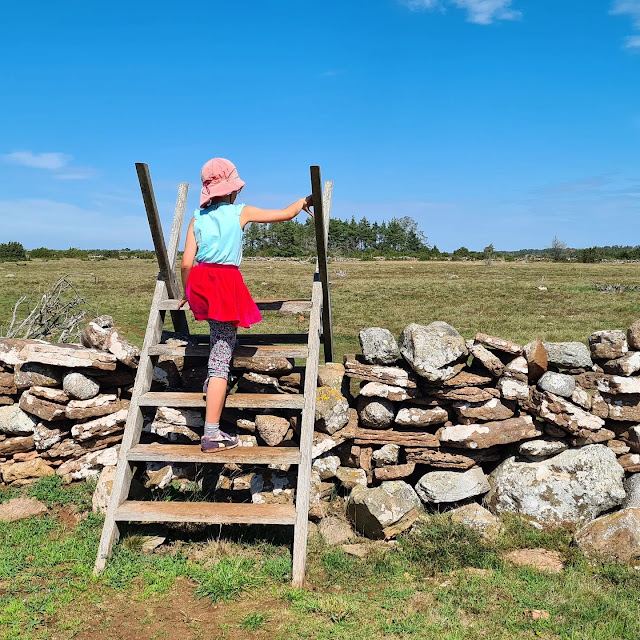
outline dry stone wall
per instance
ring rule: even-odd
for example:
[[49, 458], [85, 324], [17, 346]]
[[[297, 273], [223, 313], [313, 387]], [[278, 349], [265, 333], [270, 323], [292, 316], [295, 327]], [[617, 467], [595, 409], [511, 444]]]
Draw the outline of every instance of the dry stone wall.
[[104, 466], [115, 466], [126, 418], [139, 355], [137, 348], [121, 337], [109, 316], [103, 316], [88, 324], [81, 335], [85, 345], [53, 344], [38, 340], [0, 339], [0, 475], [2, 483], [14, 486], [28, 484], [40, 477], [57, 474], [67, 481], [79, 480], [98, 475]]
[[[636, 522], [640, 495], [640, 320], [627, 330], [597, 331], [582, 342], [546, 343], [536, 340], [524, 345], [481, 333], [467, 341], [448, 323], [411, 324], [397, 337], [384, 328], [367, 328], [360, 331], [361, 354], [346, 354], [344, 361], [320, 366], [313, 452], [310, 518], [344, 542], [349, 526], [335, 526], [334, 518], [347, 516], [355, 531], [373, 538], [391, 538], [412, 526], [423, 509], [458, 509], [460, 522], [474, 521], [482, 530], [499, 530], [495, 515], [513, 511], [538, 526], [567, 526], [584, 532], [575, 538], [593, 550], [602, 531]], [[104, 509], [125, 421], [139, 354], [136, 348], [121, 337], [108, 316], [90, 322], [83, 331], [83, 345], [54, 345], [38, 341], [0, 339], [0, 472], [3, 484], [22, 485], [44, 475], [58, 474], [69, 481], [100, 475], [95, 507]], [[295, 499], [296, 471], [287, 465], [257, 466], [147, 463], [138, 470], [136, 490], [194, 489], [217, 500], [289, 503]], [[229, 388], [246, 393], [302, 393], [304, 369], [288, 358], [235, 357]], [[240, 436], [241, 446], [290, 446], [298, 442], [299, 414], [294, 411], [225, 410], [222, 427]], [[159, 408], [146, 415], [142, 442], [198, 443], [204, 423], [202, 410]], [[154, 369], [153, 390], [200, 390], [207, 371], [204, 359], [160, 357]], [[168, 344], [189, 345], [189, 339], [168, 334]], [[619, 535], [636, 541], [638, 532]]]
[[[581, 528], [621, 506], [625, 509], [637, 506], [640, 458], [640, 321], [627, 330], [598, 331], [589, 336], [588, 342], [546, 343], [536, 340], [524, 345], [481, 333], [467, 341], [452, 327], [440, 321], [427, 325], [409, 324], [397, 339], [384, 328], [370, 328], [360, 331], [361, 354], [344, 357], [345, 376], [360, 383], [351, 400], [358, 413], [347, 427], [332, 434], [316, 436], [315, 482], [320, 493], [327, 493], [329, 479], [349, 489], [342, 480], [348, 467], [360, 486], [346, 495], [347, 510], [359, 531], [373, 537], [390, 537], [417, 518], [413, 495], [428, 509], [452, 509], [468, 502], [481, 503], [493, 513], [515, 512], [538, 526]], [[389, 522], [390, 506], [402, 489], [404, 507], [395, 511], [396, 522]], [[602, 517], [603, 523], [591, 529], [600, 531], [612, 515]], [[617, 516], [614, 524], [636, 520]], [[592, 536], [577, 536], [593, 546]]]

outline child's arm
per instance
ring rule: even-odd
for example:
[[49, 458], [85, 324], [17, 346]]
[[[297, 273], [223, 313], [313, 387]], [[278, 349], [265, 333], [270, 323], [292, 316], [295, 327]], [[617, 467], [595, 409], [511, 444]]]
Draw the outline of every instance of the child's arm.
[[240, 224], [243, 229], [250, 222], [267, 223], [290, 220], [296, 217], [302, 210], [306, 211], [309, 215], [313, 216], [310, 208], [313, 204], [312, 195], [306, 198], [302, 198], [283, 209], [262, 209], [252, 206], [245, 206], [242, 211], [240, 218]]
[[186, 287], [190, 272], [194, 264], [197, 251], [197, 245], [193, 228], [194, 224], [194, 220], [192, 219], [188, 228], [185, 244], [184, 252], [182, 257], [181, 268], [181, 276], [183, 288], [183, 299], [180, 304], [180, 308], [186, 301]]

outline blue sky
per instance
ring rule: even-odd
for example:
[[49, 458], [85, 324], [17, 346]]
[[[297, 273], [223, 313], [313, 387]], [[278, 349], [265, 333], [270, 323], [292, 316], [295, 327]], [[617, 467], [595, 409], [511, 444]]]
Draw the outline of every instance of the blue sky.
[[197, 207], [200, 166], [213, 155], [233, 159], [246, 183], [242, 201], [259, 206], [283, 206], [309, 191], [308, 165], [321, 164], [324, 178], [335, 180], [333, 215], [381, 220], [406, 215], [414, 217], [431, 242], [448, 251], [463, 245], [477, 250], [492, 242], [501, 249], [545, 247], [556, 234], [571, 246], [640, 243], [640, 0], [314, 0], [138, 2], [5, 2], [0, 50], [0, 105], [0, 241], [20, 240], [27, 247], [143, 248], [152, 246], [133, 165], [138, 160], [149, 164], [165, 226], [170, 224], [178, 181], [191, 182], [189, 209]]

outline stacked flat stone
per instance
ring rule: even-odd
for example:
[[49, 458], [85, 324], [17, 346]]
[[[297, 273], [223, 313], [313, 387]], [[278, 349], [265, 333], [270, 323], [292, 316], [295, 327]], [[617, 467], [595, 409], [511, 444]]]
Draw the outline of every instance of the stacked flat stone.
[[110, 317], [102, 317], [88, 324], [82, 335], [99, 335], [100, 339], [95, 345], [53, 344], [38, 340], [14, 339], [0, 339], [0, 482], [14, 486], [22, 486], [44, 476], [58, 474], [67, 481], [83, 479], [98, 475], [104, 466], [115, 465], [129, 406], [130, 393], [138, 360], [138, 349], [123, 338], [113, 327]]
[[[354, 400], [359, 420], [345, 440], [337, 440], [331, 450], [325, 441], [321, 459], [363, 470], [367, 486], [360, 485], [352, 512], [362, 515], [362, 504], [370, 490], [373, 503], [380, 500], [378, 489], [390, 481], [401, 482], [414, 491], [425, 508], [453, 507], [469, 501], [483, 501], [494, 513], [515, 512], [546, 526], [579, 526], [620, 505], [625, 496], [623, 479], [640, 471], [640, 428], [628, 423], [640, 421], [640, 320], [627, 330], [598, 331], [589, 336], [588, 344], [578, 342], [544, 343], [537, 339], [523, 346], [482, 332], [466, 342], [452, 326], [440, 321], [426, 325], [410, 324], [399, 336], [396, 349], [393, 334], [382, 328], [363, 329], [360, 334], [363, 355], [348, 354], [344, 359], [346, 377], [362, 380], [359, 394]], [[387, 536], [388, 521], [360, 527], [374, 537]], [[404, 513], [398, 520], [410, 524]], [[376, 358], [376, 344], [382, 354]], [[360, 523], [371, 522], [368, 515]], [[404, 498], [408, 510], [411, 502]]]

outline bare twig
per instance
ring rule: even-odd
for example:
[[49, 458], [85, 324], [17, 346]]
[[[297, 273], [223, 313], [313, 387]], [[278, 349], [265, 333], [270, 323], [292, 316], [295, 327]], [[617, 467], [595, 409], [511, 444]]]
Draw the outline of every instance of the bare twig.
[[[4, 333], [5, 337], [13, 338], [17, 337], [55, 340], [60, 342], [78, 341], [80, 333], [80, 324], [86, 315], [86, 301], [77, 291], [70, 279], [71, 273], [59, 279], [48, 292], [43, 294], [40, 299], [24, 319], [16, 325], [19, 307], [27, 300], [26, 296], [21, 296], [14, 306], [10, 325]], [[95, 278], [95, 274], [80, 274], [89, 275]]]

